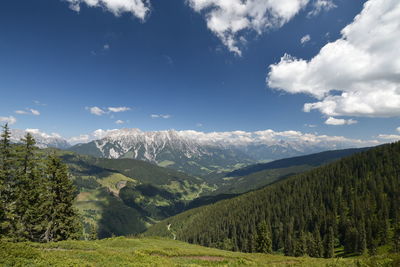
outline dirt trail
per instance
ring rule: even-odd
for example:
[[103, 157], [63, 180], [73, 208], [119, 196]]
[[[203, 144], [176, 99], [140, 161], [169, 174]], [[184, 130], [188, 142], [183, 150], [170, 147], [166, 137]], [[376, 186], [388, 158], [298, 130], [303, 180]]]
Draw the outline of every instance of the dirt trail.
[[176, 240], [176, 234], [172, 232], [171, 228], [171, 224], [168, 224], [167, 227], [167, 231], [168, 229], [169, 233], [170, 231], [173, 236], [173, 240]]

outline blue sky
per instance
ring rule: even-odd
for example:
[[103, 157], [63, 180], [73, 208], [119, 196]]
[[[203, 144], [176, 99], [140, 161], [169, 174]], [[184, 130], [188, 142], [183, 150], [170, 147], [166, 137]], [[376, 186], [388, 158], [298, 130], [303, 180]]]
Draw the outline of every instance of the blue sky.
[[[135, 9], [128, 10], [121, 7], [117, 11], [105, 0], [100, 0], [97, 6], [88, 6], [86, 0], [23, 0], [19, 1], [2, 1], [0, 8], [0, 87], [2, 99], [0, 116], [4, 122], [11, 117], [15, 118], [14, 129], [36, 128], [48, 133], [56, 132], [67, 138], [96, 130], [127, 127], [148, 130], [176, 129], [180, 130], [193, 129], [206, 132], [239, 130], [250, 131], [269, 129], [280, 131], [290, 130], [365, 139], [376, 138], [379, 134], [398, 135], [396, 128], [400, 126], [397, 102], [391, 104], [381, 103], [363, 89], [373, 92], [386, 88], [397, 97], [400, 93], [399, 65], [394, 64], [388, 71], [395, 78], [379, 77], [379, 90], [372, 87], [374, 83], [355, 83], [351, 77], [360, 71], [360, 67], [338, 67], [335, 71], [346, 69], [346, 73], [326, 82], [322, 73], [330, 73], [332, 64], [317, 62], [313, 65], [310, 60], [319, 55], [323, 58], [322, 48], [342, 37], [341, 30], [361, 12], [366, 1], [329, 0], [291, 0], [304, 3], [291, 15], [277, 17], [278, 25], [256, 27], [248, 26], [231, 34], [223, 33], [223, 22], [214, 10], [224, 11], [224, 0], [209, 0], [213, 5], [203, 7], [200, 0], [154, 0], [145, 2], [149, 10], [145, 17], [137, 14]], [[363, 26], [349, 32], [346, 40], [364, 52], [370, 50], [362, 46]], [[354, 101], [370, 103], [353, 109], [346, 94], [339, 99], [334, 97], [346, 92], [358, 96]], [[382, 7], [379, 12], [365, 11], [365, 17], [382, 15], [389, 10]], [[124, 112], [111, 112], [109, 107], [129, 107]], [[214, 16], [221, 25], [207, 24], [207, 18]], [[314, 103], [309, 113], [303, 111], [305, 103]], [[384, 1], [370, 0], [377, 10]], [[326, 107], [333, 100], [337, 104], [333, 110]], [[386, 1], [392, 4], [396, 11], [399, 5], [394, 1]], [[90, 112], [93, 107], [99, 108], [103, 112]], [[234, 44], [228, 45], [228, 38], [233, 38]], [[388, 33], [398, 34], [397, 27]], [[281, 60], [286, 53], [292, 57]], [[389, 56], [387, 51], [378, 55]], [[243, 17], [251, 20], [251, 14]], [[338, 92], [331, 90], [336, 85]], [[315, 83], [309, 82], [317, 76]], [[269, 67], [276, 66], [276, 72]], [[321, 93], [317, 90], [327, 87]], [[380, 45], [386, 44], [382, 38]]]

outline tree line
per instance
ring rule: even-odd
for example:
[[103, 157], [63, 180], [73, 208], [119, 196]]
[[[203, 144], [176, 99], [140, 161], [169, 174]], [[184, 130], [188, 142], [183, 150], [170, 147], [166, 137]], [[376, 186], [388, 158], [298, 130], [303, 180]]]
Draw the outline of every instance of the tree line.
[[3, 128], [0, 143], [0, 238], [15, 241], [24, 241], [47, 242], [78, 238], [81, 233], [81, 225], [76, 211], [73, 206], [75, 194], [75, 188], [68, 174], [67, 166], [53, 152], [46, 155], [35, 146], [35, 140], [28, 132], [18, 145], [10, 143], [11, 133], [7, 123]]
[[166, 230], [165, 224], [171, 224], [171, 228], [180, 240], [207, 246], [236, 251], [249, 252], [280, 252], [289, 256], [334, 257], [336, 249], [348, 254], [376, 254], [379, 246], [390, 245], [393, 251], [400, 252], [400, 142], [377, 147], [302, 174], [296, 175], [257, 191], [251, 192], [238, 197], [195, 209], [178, 215], [150, 228], [146, 235], [170, 235]]

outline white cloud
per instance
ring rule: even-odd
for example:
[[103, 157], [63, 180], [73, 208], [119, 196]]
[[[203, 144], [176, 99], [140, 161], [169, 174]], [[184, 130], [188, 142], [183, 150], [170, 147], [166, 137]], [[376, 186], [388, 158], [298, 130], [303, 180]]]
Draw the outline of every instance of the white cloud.
[[109, 44], [105, 44], [104, 46], [103, 44], [103, 50], [109, 50], [110, 49], [110, 45]]
[[355, 120], [351, 119], [345, 120], [347, 119], [338, 119], [333, 117], [329, 117], [325, 122], [325, 124], [330, 125], [348, 125], [355, 124], [358, 122]]
[[108, 110], [111, 112], [123, 112], [131, 110], [131, 108], [127, 107], [108, 107]]
[[395, 141], [400, 140], [400, 135], [388, 134], [390, 135], [386, 134], [382, 134], [378, 135], [378, 138], [386, 140]]
[[355, 17], [354, 21], [342, 30], [342, 38], [325, 45], [315, 57], [310, 60], [298, 59], [288, 55], [284, 55], [279, 63], [270, 65], [267, 81], [269, 87], [285, 91], [289, 93], [306, 93], [319, 100], [313, 103], [306, 103], [303, 110], [307, 112], [316, 109], [329, 116], [348, 116], [391, 117], [400, 115], [400, 29], [400, 2], [396, 0], [369, 0], [365, 4], [361, 13]]
[[153, 118], [160, 118], [167, 119], [171, 118], [171, 115], [167, 114], [151, 114], [150, 117]]
[[204, 12], [208, 28], [217, 36], [230, 51], [241, 56], [240, 40], [246, 40], [243, 35], [250, 31], [260, 34], [269, 29], [279, 28], [290, 20], [303, 8], [308, 4], [309, 0], [250, 0], [246, 1], [240, 0], [186, 0], [189, 6], [198, 13]]
[[39, 116], [40, 114], [41, 113], [37, 110], [33, 109], [29, 109], [29, 111], [33, 114], [31, 115]]
[[313, 128], [317, 127], [317, 125], [311, 124], [304, 124], [305, 127]]
[[396, 131], [400, 133], [400, 127], [398, 127], [397, 126]]
[[84, 134], [74, 137], [72, 137], [67, 140], [70, 144], [74, 145], [80, 143], [86, 143], [91, 141], [90, 135]]
[[303, 44], [304, 44], [310, 41], [311, 39], [310, 35], [308, 34], [304, 36], [300, 39], [300, 43]]
[[87, 111], [88, 109], [90, 113], [94, 115], [100, 116], [106, 113], [104, 110], [96, 106], [92, 107], [86, 107]]
[[15, 113], [21, 115], [32, 115], [39, 116], [40, 114], [41, 113], [37, 110], [33, 109], [28, 109], [24, 110], [16, 110]]
[[115, 121], [115, 123], [121, 125], [119, 124], [123, 124], [126, 123], [122, 120], [119, 120]]
[[313, 17], [319, 14], [324, 11], [328, 11], [332, 9], [337, 7], [333, 2], [332, 0], [315, 0], [313, 4], [313, 10], [312, 10], [306, 15], [309, 17]]
[[[127, 107], [114, 107], [102, 108], [95, 106], [92, 107], [87, 107], [84, 109], [89, 110], [89, 112], [92, 114], [99, 116], [106, 114], [114, 113], [125, 112], [131, 110], [131, 108]], [[113, 118], [113, 115], [111, 115], [111, 118]]]
[[107, 11], [112, 12], [115, 16], [119, 16], [123, 13], [127, 12], [144, 21], [150, 10], [150, 4], [149, 0], [65, 0], [70, 3], [69, 7], [74, 11], [79, 12], [81, 4], [85, 4], [90, 7], [100, 7]]
[[48, 138], [62, 138], [60, 134], [56, 133], [47, 134], [47, 133], [42, 132], [38, 129], [32, 129], [29, 128], [25, 129], [25, 132], [29, 133], [37, 137]]
[[11, 125], [16, 123], [17, 121], [17, 119], [15, 117], [11, 116], [7, 117], [0, 117], [0, 123], [6, 123]]

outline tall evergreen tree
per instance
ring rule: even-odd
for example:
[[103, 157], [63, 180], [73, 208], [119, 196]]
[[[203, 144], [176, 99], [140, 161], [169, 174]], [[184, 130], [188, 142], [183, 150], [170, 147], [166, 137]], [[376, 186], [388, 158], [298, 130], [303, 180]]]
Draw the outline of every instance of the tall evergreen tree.
[[271, 232], [266, 222], [267, 221], [262, 221], [259, 225], [257, 229], [256, 248], [257, 252], [266, 253], [271, 253], [272, 251], [272, 245]]
[[1, 136], [0, 149], [0, 193], [0, 198], [2, 211], [0, 212], [1, 220], [0, 224], [1, 230], [1, 234], [9, 237], [15, 233], [15, 210], [16, 206], [15, 197], [15, 188], [16, 182], [15, 167], [15, 160], [13, 151], [10, 140], [11, 134], [8, 124], [4, 124]]
[[48, 208], [48, 212], [46, 216], [46, 222], [47, 224], [45, 233], [43, 235], [43, 240], [47, 242], [63, 240], [79, 236], [79, 222], [77, 219], [77, 213], [73, 206], [75, 188], [71, 180], [69, 179], [66, 165], [62, 163], [58, 157], [54, 155], [50, 155], [47, 160], [46, 173], [49, 182], [48, 187], [50, 194], [49, 199], [47, 204]]

